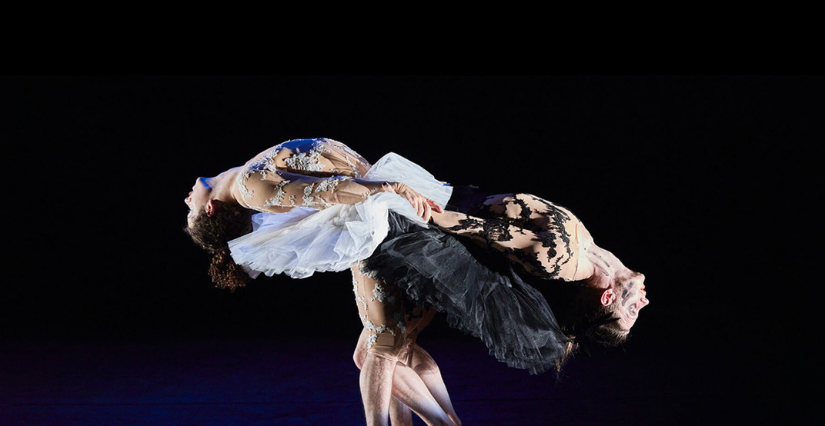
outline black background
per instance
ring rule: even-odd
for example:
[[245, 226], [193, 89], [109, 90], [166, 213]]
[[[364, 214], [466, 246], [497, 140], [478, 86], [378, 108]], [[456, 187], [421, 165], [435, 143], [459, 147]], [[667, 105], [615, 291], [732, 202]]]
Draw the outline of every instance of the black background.
[[[776, 402], [779, 410], [808, 412], [806, 383], [821, 383], [822, 373], [806, 343], [823, 340], [817, 323], [816, 238], [819, 228], [815, 207], [822, 194], [816, 148], [824, 138], [825, 79], [816, 77], [760, 76], [472, 77], [415, 76], [119, 77], [0, 77], [4, 179], [5, 266], [0, 291], [0, 338], [4, 341], [78, 342], [171, 341], [178, 339], [289, 339], [332, 334], [356, 339], [360, 328], [347, 273], [318, 275], [305, 280], [262, 278], [233, 293], [213, 288], [206, 273], [209, 260], [182, 232], [187, 211], [183, 201], [197, 176], [211, 176], [239, 164], [265, 148], [293, 138], [327, 137], [346, 143], [371, 161], [392, 150], [424, 166], [442, 181], [477, 185], [494, 193], [518, 191], [537, 194], [572, 210], [591, 231], [597, 244], [615, 253], [628, 267], [644, 272], [651, 305], [644, 310], [625, 351], [656, 351], [676, 369], [699, 377], [691, 386], [677, 383], [661, 391], [696, 392], [721, 385], [731, 397]], [[450, 333], [437, 321], [430, 333]]]

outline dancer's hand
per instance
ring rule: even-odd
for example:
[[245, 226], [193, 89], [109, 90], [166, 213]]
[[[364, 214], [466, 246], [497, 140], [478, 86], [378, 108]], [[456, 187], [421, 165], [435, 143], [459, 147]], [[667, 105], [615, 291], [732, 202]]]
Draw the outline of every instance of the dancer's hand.
[[439, 205], [433, 201], [426, 198], [416, 191], [402, 183], [388, 183], [384, 185], [388, 192], [393, 192], [405, 198], [416, 210], [416, 214], [426, 222], [429, 222], [433, 212], [441, 213], [443, 211]]

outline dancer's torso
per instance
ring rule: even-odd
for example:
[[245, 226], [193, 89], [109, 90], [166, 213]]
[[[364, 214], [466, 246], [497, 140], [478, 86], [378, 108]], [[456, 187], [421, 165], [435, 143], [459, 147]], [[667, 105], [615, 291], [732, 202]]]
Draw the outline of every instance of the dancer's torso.
[[265, 170], [273, 172], [277, 170], [298, 174], [323, 177], [328, 176], [347, 176], [355, 178], [360, 178], [370, 169], [370, 163], [356, 152], [344, 144], [330, 139], [322, 138], [298, 139], [285, 142], [261, 152], [246, 163], [243, 168], [245, 172], [254, 172]]
[[[325, 138], [291, 140], [280, 144], [261, 152], [246, 163], [241, 169], [234, 188], [242, 204], [251, 209], [270, 212], [282, 212], [299, 206], [323, 209], [337, 202], [331, 195], [338, 194], [346, 195], [346, 188], [358, 193], [354, 195], [362, 195], [363, 189], [340, 179], [347, 178], [361, 178], [371, 167], [370, 163], [356, 152], [342, 143]], [[318, 178], [329, 178], [319, 182]]]

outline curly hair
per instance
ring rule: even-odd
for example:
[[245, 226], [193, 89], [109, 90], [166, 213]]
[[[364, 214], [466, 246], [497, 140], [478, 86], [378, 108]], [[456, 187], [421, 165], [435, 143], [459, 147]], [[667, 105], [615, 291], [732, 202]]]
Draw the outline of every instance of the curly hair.
[[194, 242], [212, 255], [212, 260], [209, 270], [209, 274], [216, 287], [229, 289], [233, 291], [239, 287], [243, 287], [251, 280], [243, 268], [236, 264], [231, 257], [228, 242], [252, 231], [252, 225], [251, 218], [252, 212], [234, 203], [223, 203], [210, 218], [204, 209], [195, 218], [192, 226], [184, 229]]

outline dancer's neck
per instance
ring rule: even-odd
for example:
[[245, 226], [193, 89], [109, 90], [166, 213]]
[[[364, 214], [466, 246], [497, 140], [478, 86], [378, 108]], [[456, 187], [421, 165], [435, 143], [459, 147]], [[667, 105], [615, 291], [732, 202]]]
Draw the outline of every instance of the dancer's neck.
[[226, 202], [237, 202], [236, 192], [234, 183], [240, 170], [240, 166], [223, 172], [216, 176], [207, 180], [207, 182], [211, 189], [210, 199]]

